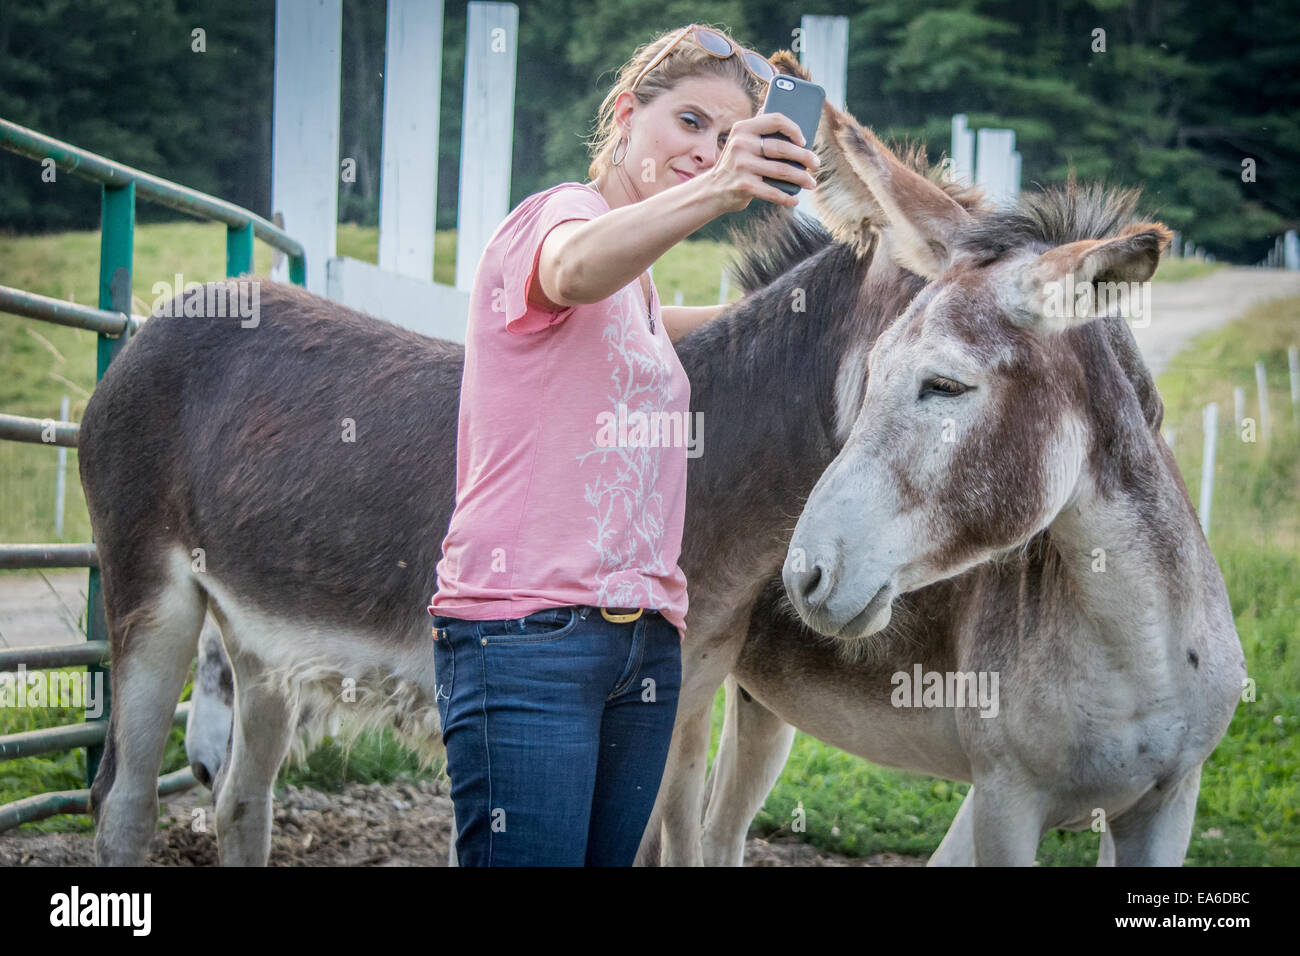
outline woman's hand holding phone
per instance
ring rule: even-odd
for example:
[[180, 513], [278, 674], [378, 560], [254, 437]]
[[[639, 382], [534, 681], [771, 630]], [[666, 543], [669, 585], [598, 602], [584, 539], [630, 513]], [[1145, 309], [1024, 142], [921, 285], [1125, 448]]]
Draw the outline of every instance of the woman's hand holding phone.
[[[764, 177], [789, 181], [805, 188], [815, 188], [817, 182], [812, 174], [820, 167], [820, 160], [807, 146], [798, 125], [788, 117], [778, 112], [760, 114], [733, 124], [721, 155], [713, 167], [704, 176], [726, 211], [740, 211], [756, 198], [791, 207], [798, 206], [798, 198], [764, 182]], [[806, 168], [802, 171], [782, 160], [793, 160]], [[773, 134], [784, 134], [790, 141], [777, 138]]]

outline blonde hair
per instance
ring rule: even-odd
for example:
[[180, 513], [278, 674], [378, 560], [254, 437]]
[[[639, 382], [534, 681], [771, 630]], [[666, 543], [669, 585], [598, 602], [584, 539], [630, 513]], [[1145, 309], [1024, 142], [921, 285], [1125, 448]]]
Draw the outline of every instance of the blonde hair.
[[[717, 76], [733, 80], [749, 97], [755, 114], [761, 107], [768, 86], [752, 75], [744, 65], [739, 52], [723, 59], [711, 54], [695, 43], [693, 36], [685, 36], [667, 56], [642, 78], [633, 94], [640, 105], [646, 105], [673, 89], [683, 80], [700, 76]], [[633, 55], [618, 71], [616, 81], [601, 103], [596, 117], [594, 134], [586, 141], [591, 159], [587, 178], [594, 180], [609, 167], [611, 157], [623, 135], [615, 120], [615, 101], [624, 91], [628, 91], [644, 67], [681, 33], [681, 27], [663, 33], [636, 49]], [[737, 47], [741, 46], [725, 29], [708, 24], [699, 24], [723, 35]]]

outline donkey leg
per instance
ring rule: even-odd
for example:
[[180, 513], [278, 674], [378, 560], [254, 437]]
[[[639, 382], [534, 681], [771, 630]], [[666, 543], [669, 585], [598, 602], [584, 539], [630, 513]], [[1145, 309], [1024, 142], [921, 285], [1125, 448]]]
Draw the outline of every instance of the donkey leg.
[[1118, 866], [1182, 866], [1192, 832], [1202, 767], [1198, 766], [1172, 785], [1162, 790], [1152, 790], [1133, 807], [1110, 823], [1115, 849], [1114, 863]]
[[1109, 827], [1101, 832], [1098, 861], [1096, 865], [1099, 867], [1111, 867], [1115, 866], [1116, 860], [1116, 851], [1114, 839]]
[[744, 691], [733, 675], [725, 679], [726, 701], [725, 718], [718, 750], [708, 780], [708, 794], [702, 841], [703, 863], [709, 866], [743, 866], [746, 834], [752, 821], [783, 770], [794, 741], [795, 729]]
[[684, 698], [679, 696], [679, 707], [668, 757], [658, 796], [639, 849], [635, 866], [701, 866], [700, 821], [710, 730], [712, 703], [711, 696], [702, 706], [697, 700], [691, 711], [683, 711]]
[[1000, 781], [986, 781], [973, 786], [965, 799], [971, 806], [972, 825], [975, 864], [979, 866], [1032, 866], [1042, 834], [1042, 811], [1038, 795], [1032, 789]]
[[265, 866], [269, 857], [272, 810], [272, 786], [279, 769], [289, 752], [296, 723], [294, 708], [281, 689], [264, 682], [264, 665], [258, 658], [228, 646], [235, 682], [235, 703], [229, 763], [216, 800], [219, 860], [223, 866]]
[[949, 829], [938, 847], [927, 863], [927, 866], [973, 866], [975, 862], [974, 819], [973, 809], [975, 802], [975, 790], [973, 786], [967, 793]]
[[196, 650], [207, 601], [189, 573], [188, 564], [182, 561], [176, 567], [159, 570], [153, 579], [162, 585], [150, 598], [137, 600], [132, 583], [114, 589], [117, 582], [105, 577], [106, 610], [112, 650], [111, 673], [113, 699], [104, 756], [92, 787], [91, 803], [95, 822], [95, 855], [98, 865], [144, 865], [158, 819], [157, 780], [173, 715]]
[[725, 637], [704, 644], [699, 638], [694, 645], [689, 640], [683, 652], [682, 682], [674, 731], [658, 795], [635, 861], [637, 866], [702, 866], [701, 826], [713, 703], [716, 692], [738, 657], [747, 632], [749, 611], [747, 607], [733, 617], [733, 623]]

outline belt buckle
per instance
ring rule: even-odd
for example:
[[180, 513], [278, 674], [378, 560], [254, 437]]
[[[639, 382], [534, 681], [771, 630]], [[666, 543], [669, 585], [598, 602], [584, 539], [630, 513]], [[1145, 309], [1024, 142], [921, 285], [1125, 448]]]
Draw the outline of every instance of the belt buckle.
[[603, 617], [608, 621], [615, 623], [625, 623], [637, 620], [644, 612], [644, 608], [637, 608], [634, 613], [618, 614], [611, 614], [605, 607], [601, 607], [600, 611]]

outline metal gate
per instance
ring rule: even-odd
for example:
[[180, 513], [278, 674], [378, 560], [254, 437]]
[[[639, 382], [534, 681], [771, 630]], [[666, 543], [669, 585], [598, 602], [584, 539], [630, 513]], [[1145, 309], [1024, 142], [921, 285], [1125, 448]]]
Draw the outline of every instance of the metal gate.
[[[101, 184], [101, 233], [98, 308], [92, 308], [0, 285], [0, 311], [98, 333], [96, 383], [143, 319], [130, 313], [136, 198], [162, 204], [200, 219], [226, 224], [226, 275], [231, 278], [252, 272], [254, 241], [257, 237], [288, 256], [291, 282], [305, 285], [306, 265], [303, 246], [275, 225], [239, 206], [128, 167], [0, 118], [0, 147]], [[37, 646], [0, 650], [0, 671], [87, 666], [89, 675], [103, 674], [105, 705], [99, 717], [84, 723], [0, 736], [0, 761], [83, 747], [87, 748], [87, 788], [93, 782], [102, 754], [112, 696], [108, 670], [109, 645], [98, 563], [94, 544], [0, 544], [0, 568], [89, 568], [86, 643]], [[0, 830], [56, 814], [88, 812], [89, 789], [42, 794], [0, 806]], [[51, 431], [50, 422], [0, 413], [0, 439], [76, 448], [79, 426], [70, 422], [55, 422]], [[189, 788], [197, 783], [188, 767], [159, 779], [159, 795]], [[173, 724], [184, 725], [190, 705], [179, 705]]]

